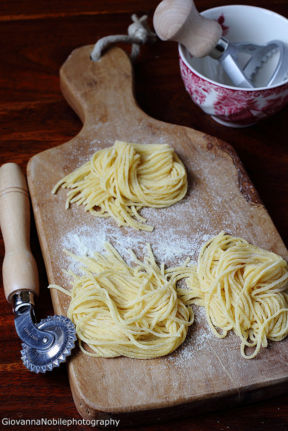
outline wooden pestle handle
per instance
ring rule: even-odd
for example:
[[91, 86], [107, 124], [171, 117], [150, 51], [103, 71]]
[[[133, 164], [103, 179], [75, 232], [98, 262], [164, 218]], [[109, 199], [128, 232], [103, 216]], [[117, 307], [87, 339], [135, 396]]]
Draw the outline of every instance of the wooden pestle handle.
[[28, 290], [38, 294], [39, 289], [38, 272], [35, 260], [30, 249], [30, 205], [27, 185], [23, 174], [19, 166], [14, 163], [6, 163], [0, 169], [0, 223], [5, 246], [5, 255], [2, 268], [4, 289], [7, 301], [11, 302], [13, 294], [21, 290]]
[[219, 23], [213, 20], [205, 18], [198, 13], [193, 0], [163, 0], [157, 7], [154, 13], [153, 24], [158, 37], [162, 40], [176, 41], [184, 45], [193, 56], [199, 57], [207, 56], [216, 45], [222, 34], [222, 29]]

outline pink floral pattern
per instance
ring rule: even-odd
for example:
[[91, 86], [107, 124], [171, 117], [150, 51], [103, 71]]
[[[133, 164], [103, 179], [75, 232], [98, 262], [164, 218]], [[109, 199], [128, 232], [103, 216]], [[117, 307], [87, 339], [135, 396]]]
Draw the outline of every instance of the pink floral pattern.
[[282, 85], [274, 88], [256, 91], [248, 91], [222, 87], [215, 84], [200, 77], [189, 68], [180, 57], [180, 68], [181, 74], [185, 87], [195, 104], [199, 105], [205, 112], [218, 118], [223, 121], [241, 125], [251, 124], [261, 119], [271, 115], [277, 112], [285, 106], [288, 102], [288, 83]]
[[224, 25], [225, 19], [224, 14], [221, 14], [217, 20], [219, 24], [220, 24], [222, 28], [222, 32], [223, 36], [226, 36], [229, 30], [229, 26]]

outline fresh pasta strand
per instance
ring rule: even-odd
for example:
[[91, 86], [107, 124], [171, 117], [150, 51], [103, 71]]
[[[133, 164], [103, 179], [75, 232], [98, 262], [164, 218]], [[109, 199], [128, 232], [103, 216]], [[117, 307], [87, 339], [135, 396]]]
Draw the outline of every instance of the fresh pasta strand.
[[68, 253], [83, 264], [82, 275], [72, 274], [72, 291], [56, 285], [49, 286], [69, 295], [71, 299], [67, 315], [75, 324], [81, 350], [86, 354], [98, 357], [109, 357], [124, 356], [141, 359], [150, 359], [166, 355], [176, 349], [185, 340], [188, 328], [194, 322], [194, 315], [191, 307], [186, 305], [178, 296], [176, 286], [177, 281], [187, 275], [187, 267], [176, 267], [167, 271], [162, 264], [159, 268], [156, 262], [150, 247], [142, 262], [132, 252], [133, 265], [129, 266], [109, 243], [105, 243], [106, 254], [95, 253], [93, 257], [77, 257]]
[[[224, 338], [231, 329], [241, 338], [241, 353], [244, 358], [249, 359], [254, 358], [259, 352], [261, 347], [267, 347], [268, 340], [279, 341], [285, 338], [288, 334], [288, 266], [286, 261], [278, 255], [250, 244], [243, 239], [231, 236], [222, 232], [204, 244], [200, 252], [197, 265], [190, 267], [190, 275], [187, 280], [188, 289], [181, 289], [182, 300], [187, 304], [195, 304], [204, 306], [206, 310], [206, 317], [213, 332], [217, 337]], [[246, 349], [251, 347], [255, 350], [250, 354], [246, 354]]]
[[144, 207], [161, 208], [171, 206], [183, 198], [187, 191], [187, 177], [184, 165], [170, 146], [165, 144], [137, 144], [115, 141], [114, 146], [97, 151], [89, 161], [59, 181], [51, 192], [55, 194], [60, 187], [68, 189], [66, 204], [66, 209], [72, 204], [83, 205], [85, 210], [98, 217], [112, 217], [119, 226], [129, 226], [139, 230], [153, 231], [153, 227], [146, 224], [146, 220], [138, 214], [139, 210]]

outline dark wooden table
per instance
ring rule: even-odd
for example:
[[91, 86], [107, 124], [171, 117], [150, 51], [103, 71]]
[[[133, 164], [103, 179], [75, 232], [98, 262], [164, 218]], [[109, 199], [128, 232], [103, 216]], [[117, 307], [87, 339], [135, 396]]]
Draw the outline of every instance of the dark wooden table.
[[[57, 0], [43, 1], [0, 0], [0, 50], [1, 54], [0, 83], [1, 164], [9, 161], [19, 163], [24, 171], [28, 161], [34, 154], [65, 142], [80, 131], [80, 121], [64, 100], [60, 92], [58, 73], [60, 66], [75, 47], [93, 43], [105, 35], [126, 33], [132, 13], [149, 15], [150, 22], [158, 0], [81, 0]], [[253, 127], [241, 129], [226, 128], [216, 123], [193, 104], [184, 89], [179, 73], [176, 44], [158, 42], [154, 45], [143, 47], [139, 61], [135, 65], [135, 96], [141, 108], [151, 116], [163, 121], [188, 126], [222, 138], [234, 146], [269, 212], [284, 241], [288, 247], [288, 156], [287, 131], [288, 109]], [[15, 332], [11, 307], [6, 303], [2, 289], [0, 295], [0, 379], [1, 383], [0, 402], [0, 429], [27, 430], [45, 429], [58, 430], [72, 429], [79, 430], [91, 429], [85, 425], [53, 425], [52, 419], [80, 419], [72, 401], [65, 365], [46, 375], [35, 375], [25, 369], [20, 359], [20, 342]], [[144, 426], [138, 429], [144, 430], [215, 431], [258, 431], [288, 431], [288, 386], [287, 395], [227, 410], [224, 404], [222, 410], [195, 417], [183, 418], [167, 424]], [[48, 290], [45, 270], [34, 224], [32, 219], [32, 249], [38, 264], [42, 289], [37, 306], [37, 314], [40, 319], [53, 312]], [[255, 0], [253, 4], [262, 7], [266, 7], [288, 17], [287, 0]], [[24, 419], [36, 420], [43, 418], [50, 420], [47, 425], [37, 426], [37, 424], [15, 425], [15, 420]], [[218, 5], [217, 0], [198, 0], [198, 8], [202, 10]], [[4, 246], [1, 238], [1, 262], [4, 255]], [[233, 4], [229, 0], [219, 4]], [[241, 3], [250, 4], [249, 0]]]

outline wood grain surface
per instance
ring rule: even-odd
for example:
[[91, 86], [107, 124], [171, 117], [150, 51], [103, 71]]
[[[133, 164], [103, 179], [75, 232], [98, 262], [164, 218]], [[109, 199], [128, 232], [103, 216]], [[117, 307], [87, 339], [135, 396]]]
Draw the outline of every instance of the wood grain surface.
[[[0, 73], [1, 133], [1, 164], [10, 161], [17, 162], [25, 169], [28, 161], [33, 155], [66, 142], [78, 133], [82, 124], [62, 97], [59, 87], [59, 68], [75, 47], [92, 43], [104, 35], [120, 33], [129, 25], [131, 13], [148, 13], [150, 18], [158, 2], [147, 1], [131, 2], [126, 1], [100, 2], [85, 1], [81, 2], [28, 2], [0, 2], [1, 20], [1, 43], [2, 64]], [[272, 118], [251, 128], [243, 129], [229, 129], [215, 123], [193, 105], [183, 87], [179, 73], [176, 46], [172, 43], [160, 43], [144, 48], [135, 69], [135, 96], [140, 107], [150, 116], [162, 121], [191, 127], [229, 142], [236, 150], [286, 245], [288, 244], [287, 229], [287, 201], [288, 158], [286, 125], [287, 121], [287, 108]], [[10, 306], [6, 302], [2, 291], [1, 296], [1, 335], [0, 340], [1, 418], [19, 419], [44, 418], [80, 419], [71, 396], [65, 366], [50, 374], [38, 376], [27, 372], [20, 360], [20, 342], [15, 333]], [[191, 416], [167, 423], [137, 428], [145, 430], [210, 430], [286, 430], [288, 426], [287, 394], [261, 403], [229, 409], [227, 404], [218, 406], [217, 412]], [[37, 306], [37, 314], [39, 318], [47, 316], [52, 310], [49, 293], [45, 288], [47, 280], [34, 224], [32, 224], [32, 248], [38, 263], [40, 274], [41, 293]], [[266, 7], [287, 16], [287, 3], [283, 1], [272, 2], [258, 1], [254, 5]], [[213, 0], [201, 2], [200, 10], [218, 5]], [[33, 426], [14, 426], [13, 429], [40, 429]], [[50, 426], [46, 429], [69, 429], [64, 425]], [[89, 430], [88, 426], [75, 424], [74, 429]], [[2, 242], [1, 251], [3, 257], [4, 249]]]

